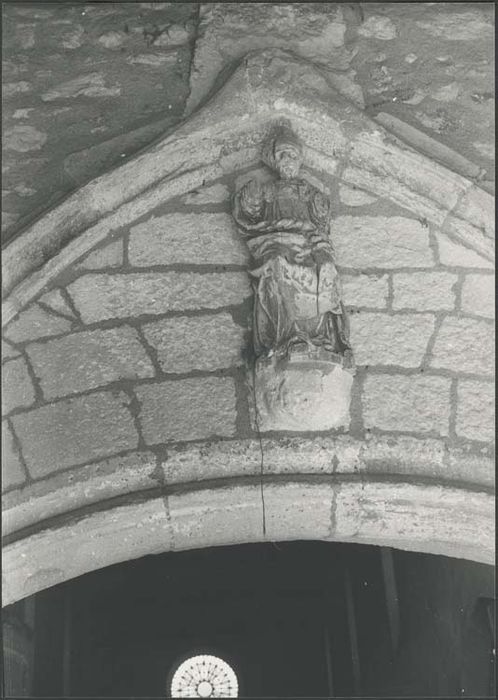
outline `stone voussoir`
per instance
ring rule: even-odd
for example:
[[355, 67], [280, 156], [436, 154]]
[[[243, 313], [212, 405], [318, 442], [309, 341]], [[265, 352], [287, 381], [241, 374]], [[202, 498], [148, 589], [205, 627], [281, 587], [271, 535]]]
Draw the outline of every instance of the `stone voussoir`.
[[29, 373], [26, 361], [23, 357], [18, 357], [10, 360], [3, 365], [2, 372], [2, 410], [3, 414], [7, 414], [16, 409], [21, 408], [28, 408], [34, 403], [36, 398], [35, 389]]
[[456, 434], [466, 439], [487, 442], [493, 442], [495, 438], [495, 397], [494, 382], [459, 379], [457, 387], [457, 397]]
[[493, 263], [480, 255], [473, 250], [456, 242], [444, 234], [436, 231], [436, 238], [438, 246], [439, 258], [442, 265], [450, 267], [493, 269], [494, 267]]
[[390, 269], [408, 267], [430, 267], [434, 265], [433, 255], [430, 245], [428, 230], [418, 220], [397, 216], [390, 217], [382, 216], [341, 216], [332, 221], [331, 236], [336, 251], [337, 263], [341, 266], [359, 269], [378, 268]]
[[450, 392], [451, 380], [446, 377], [413, 375], [383, 375], [366, 376], [363, 391], [363, 419], [365, 428], [378, 430], [426, 434], [433, 433], [442, 436], [447, 436], [449, 431], [450, 405]]
[[484, 274], [469, 274], [465, 276], [462, 289], [461, 302], [462, 312], [490, 318], [495, 318], [495, 279], [494, 275]]
[[40, 478], [64, 469], [135, 448], [138, 444], [138, 436], [128, 407], [129, 399], [122, 391], [114, 395], [105, 391], [85, 396], [62, 400], [56, 403], [27, 411], [11, 418], [14, 429], [19, 440], [25, 461], [33, 478]]
[[341, 280], [343, 291], [344, 301], [346, 305], [356, 307], [364, 307], [385, 309], [387, 305], [387, 300], [389, 292], [388, 283], [388, 275], [371, 275], [361, 274], [359, 275], [342, 275]]
[[486, 376], [492, 376], [494, 372], [494, 329], [490, 322], [462, 317], [447, 317], [443, 321], [437, 335], [431, 355], [430, 366], [434, 368], [449, 370], [459, 373], [465, 373], [478, 374]]
[[448, 272], [413, 272], [409, 273], [397, 273], [393, 275], [393, 308], [397, 310], [404, 309], [411, 309], [421, 311], [451, 310], [455, 308], [455, 285], [458, 279], [456, 274]]
[[156, 457], [150, 452], [132, 452], [89, 464], [75, 467], [62, 473], [57, 473], [6, 494], [2, 500], [3, 515], [3, 534], [6, 535], [42, 521], [69, 512], [74, 512], [91, 504], [100, 502], [119, 496], [159, 487], [159, 481], [155, 475]]
[[34, 340], [45, 337], [64, 334], [70, 331], [73, 323], [68, 319], [50, 313], [36, 304], [35, 304], [20, 312], [16, 319], [9, 323], [4, 332], [5, 337], [10, 340], [17, 343]]
[[156, 265], [186, 264], [191, 265], [246, 265], [249, 258], [247, 248], [238, 234], [231, 216], [225, 213], [172, 213], [161, 216], [154, 216], [130, 229], [128, 255], [130, 264], [135, 267], [150, 267]]
[[146, 444], [151, 445], [176, 441], [186, 441], [214, 437], [231, 437], [235, 434], [236, 402], [234, 380], [230, 377], [199, 377], [159, 382], [135, 387], [135, 392], [141, 407], [139, 419]]
[[143, 332], [148, 344], [156, 350], [158, 361], [164, 373], [184, 373], [194, 370], [212, 371], [229, 367], [240, 366], [243, 362], [242, 354], [245, 346], [244, 337], [245, 329], [235, 323], [229, 313], [223, 312], [213, 315], [197, 317], [177, 317], [153, 321], [143, 326]]
[[19, 455], [15, 446], [13, 435], [6, 420], [2, 420], [2, 427], [1, 462], [2, 488], [2, 492], [14, 487], [23, 485], [26, 480], [26, 475]]
[[110, 275], [105, 273], [84, 275], [68, 286], [68, 291], [84, 322], [91, 323], [109, 319], [163, 314], [173, 311], [212, 309], [240, 304], [251, 295], [248, 276], [245, 272], [199, 273], [191, 272], [145, 273], [118, 274]]
[[34, 343], [27, 346], [26, 351], [39, 381], [45, 399], [51, 399], [96, 388], [121, 379], [140, 379], [154, 377], [155, 371], [139, 338], [136, 330], [128, 326], [121, 327], [105, 330], [98, 329], [75, 333], [41, 343]]
[[351, 328], [351, 344], [353, 348], [357, 364], [372, 366], [391, 365], [409, 368], [420, 367], [426, 352], [429, 340], [434, 330], [435, 320], [433, 314], [397, 314], [362, 312], [351, 316], [350, 322]]

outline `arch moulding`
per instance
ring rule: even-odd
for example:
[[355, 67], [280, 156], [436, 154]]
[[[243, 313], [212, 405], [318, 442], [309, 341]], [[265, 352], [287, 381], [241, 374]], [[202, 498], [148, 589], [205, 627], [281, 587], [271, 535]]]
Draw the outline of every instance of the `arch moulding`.
[[[494, 557], [493, 466], [480, 444], [472, 443], [470, 452], [459, 438], [452, 442], [444, 431], [418, 436], [409, 430], [368, 435], [355, 421], [349, 433], [272, 435], [259, 439], [249, 428], [232, 437], [145, 445], [81, 464], [55, 465], [48, 473], [8, 490], [3, 497], [4, 519], [3, 589], [4, 605], [95, 569], [149, 554], [200, 547], [263, 541], [310, 539], [382, 545], [491, 563]], [[347, 187], [366, 192], [408, 212], [423, 225], [481, 261], [485, 270], [493, 259], [493, 199], [475, 183], [412, 149], [379, 125], [335, 89], [317, 67], [278, 49], [248, 54], [223, 85], [202, 107], [169, 135], [114, 170], [88, 183], [21, 233], [4, 251], [3, 325], [7, 325], [94, 248], [167, 202], [224, 178], [229, 180], [260, 164], [260, 145], [276, 118], [286, 117], [303, 143], [307, 177], [327, 188], [339, 181]], [[448, 384], [457, 376], [440, 374]]]

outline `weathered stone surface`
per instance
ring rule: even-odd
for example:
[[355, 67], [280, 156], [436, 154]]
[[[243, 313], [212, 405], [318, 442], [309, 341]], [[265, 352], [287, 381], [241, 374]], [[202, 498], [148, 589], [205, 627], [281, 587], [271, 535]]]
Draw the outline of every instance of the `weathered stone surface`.
[[213, 316], [193, 317], [177, 317], [153, 322], [143, 326], [143, 331], [148, 343], [157, 350], [157, 357], [163, 371], [167, 373], [184, 373], [193, 370], [213, 370], [242, 365], [243, 361], [242, 354], [244, 347], [244, 329], [234, 323], [230, 314], [224, 312]]
[[430, 247], [428, 230], [418, 220], [395, 216], [391, 217], [379, 216], [340, 216], [332, 222], [332, 239], [336, 251], [338, 264], [345, 267], [360, 268], [379, 268], [432, 267], [434, 263]]
[[91, 252], [81, 261], [77, 265], [78, 268], [91, 270], [107, 268], [115, 268], [120, 267], [123, 263], [123, 241], [120, 239], [95, 250]]
[[15, 447], [13, 437], [7, 421], [2, 421], [2, 434], [1, 455], [2, 491], [5, 491], [16, 486], [19, 486], [26, 481], [26, 475], [24, 470], [18, 453]]
[[494, 260], [494, 253], [495, 251], [494, 240], [480, 229], [470, 223], [450, 214], [446, 220], [443, 229], [444, 233], [474, 250], [479, 254], [490, 260]]
[[493, 442], [495, 437], [495, 397], [494, 384], [490, 382], [467, 380], [459, 380], [457, 391], [457, 408], [456, 431], [457, 435], [468, 439], [489, 442]]
[[5, 535], [36, 523], [68, 512], [75, 511], [86, 506], [122, 495], [153, 488], [160, 484], [154, 475], [156, 467], [156, 456], [149, 452], [132, 452], [105, 460], [82, 466], [52, 475], [24, 487], [22, 491], [17, 490], [2, 499], [3, 516], [2, 529]]
[[6, 414], [17, 408], [28, 407], [34, 403], [35, 399], [35, 392], [25, 359], [21, 357], [7, 361], [2, 368], [2, 412]]
[[348, 435], [304, 437], [263, 437], [261, 445], [257, 439], [229, 440], [213, 442], [192, 443], [168, 447], [161, 465], [166, 482], [174, 484], [246, 476], [258, 476], [261, 471], [261, 453], [263, 453], [263, 471], [265, 475], [292, 475], [315, 474], [345, 475], [362, 473], [372, 475], [379, 474], [431, 478], [443, 483], [456, 482], [488, 486], [494, 481], [494, 460], [482, 455], [474, 455], [456, 448], [448, 449], [444, 439], [412, 437], [404, 435], [388, 436], [367, 434], [365, 439], [355, 439]]
[[236, 407], [235, 389], [233, 379], [226, 377], [207, 377], [163, 382], [135, 387], [135, 392], [141, 405], [141, 409], [139, 418], [142, 428], [142, 433], [147, 444], [152, 445], [176, 440], [181, 441], [218, 436], [229, 437], [235, 433]]
[[344, 297], [344, 301], [346, 305], [355, 307], [386, 308], [388, 295], [388, 275], [369, 275], [361, 274], [359, 275], [343, 275], [341, 279]]
[[436, 233], [439, 252], [439, 258], [442, 264], [448, 266], [474, 268], [493, 269], [493, 263], [481, 256], [471, 249], [457, 243], [444, 234]]
[[187, 549], [198, 547], [225, 545], [248, 542], [262, 541], [262, 506], [258, 486], [254, 485], [249, 487], [232, 487], [168, 495], [169, 514], [173, 535], [174, 549]]
[[120, 318], [150, 314], [163, 314], [171, 311], [213, 309], [242, 303], [251, 293], [247, 274], [243, 272], [209, 273], [178, 272], [167, 272], [163, 273], [136, 273], [111, 275], [103, 274], [87, 274], [68, 286], [68, 290], [75, 305], [86, 324], [112, 318]]
[[494, 200], [493, 196], [477, 187], [472, 187], [459, 201], [453, 213], [457, 216], [462, 217], [473, 222], [475, 226], [484, 231], [489, 236], [494, 236], [495, 224], [495, 213]]
[[109, 87], [104, 86], [106, 82], [104, 74], [95, 72], [86, 75], [82, 75], [69, 81], [64, 82], [42, 94], [41, 98], [43, 102], [48, 102], [59, 99], [75, 98], [80, 96], [93, 97], [113, 97], [118, 96], [121, 92], [121, 87], [117, 86]]
[[451, 380], [443, 377], [412, 375], [375, 375], [366, 377], [363, 393], [363, 417], [365, 427], [391, 431], [418, 432], [422, 433], [433, 432], [444, 436], [448, 435], [450, 408], [450, 388]]
[[444, 440], [440, 439], [403, 436], [391, 437], [367, 434], [366, 439], [361, 446], [359, 471], [365, 472], [369, 474], [381, 474], [417, 476], [421, 478], [429, 477], [443, 481], [451, 481], [452, 475], [447, 468], [446, 461], [447, 450]]
[[2, 96], [4, 99], [12, 96], [18, 94], [23, 93], [30, 92], [32, 88], [31, 84], [26, 81], [21, 81], [13, 83], [6, 83], [2, 85]]
[[396, 27], [393, 21], [388, 17], [377, 15], [372, 15], [364, 22], [363, 22], [358, 30], [358, 34], [364, 37], [377, 39], [386, 41], [394, 39], [397, 34]]
[[111, 49], [119, 48], [122, 45], [126, 38], [126, 34], [123, 32], [114, 31], [110, 31], [103, 34], [99, 37], [98, 42], [99, 43], [106, 48]]
[[428, 21], [419, 20], [415, 23], [432, 36], [453, 42], [465, 40], [472, 41], [479, 41], [485, 38], [493, 36], [493, 25], [482, 11], [481, 13], [478, 9], [472, 9], [472, 11], [463, 12], [451, 11], [447, 13], [440, 12]]
[[444, 102], [450, 102], [454, 100], [458, 97], [460, 91], [460, 87], [458, 83], [454, 81], [433, 90], [430, 94], [433, 100]]
[[495, 275], [467, 274], [464, 279], [462, 291], [461, 307], [464, 312], [490, 318], [494, 318], [495, 314]]
[[20, 441], [24, 457], [29, 470], [34, 478], [39, 478], [60, 470], [137, 447], [138, 439], [133, 420], [128, 408], [129, 398], [122, 392], [114, 394], [103, 392], [81, 397], [68, 399], [21, 414], [12, 418], [14, 429]]
[[285, 484], [272, 484], [264, 487], [266, 523], [266, 533], [269, 540], [280, 541], [303, 539], [321, 540], [330, 538], [331, 530], [331, 514], [335, 487], [329, 484], [305, 484], [289, 483]]
[[464, 449], [454, 449], [449, 452], [447, 460], [447, 470], [455, 481], [475, 483], [488, 487], [494, 487], [495, 483], [495, 460], [492, 458], [470, 453]]
[[182, 200], [186, 205], [192, 205], [215, 204], [228, 201], [230, 194], [227, 187], [220, 183], [207, 187], [200, 188], [183, 197]]
[[129, 260], [132, 265], [139, 267], [149, 267], [155, 265], [168, 265], [177, 263], [194, 264], [246, 264], [249, 257], [247, 249], [237, 231], [230, 215], [223, 213], [184, 214], [175, 213], [157, 217], [153, 216], [147, 221], [131, 228], [129, 243]]
[[17, 125], [5, 130], [3, 137], [3, 149], [19, 152], [27, 152], [41, 149], [47, 140], [47, 134], [31, 126], [21, 126]]
[[294, 353], [285, 360], [278, 360], [275, 354], [268, 360], [260, 358], [256, 365], [254, 390], [257, 418], [257, 429], [263, 432], [270, 431], [320, 431], [349, 426], [350, 420], [350, 406], [353, 375], [339, 364], [311, 359], [307, 353]]
[[297, 55], [320, 64], [328, 64], [332, 60], [336, 69], [347, 70], [352, 57], [349, 51], [343, 49], [346, 25], [341, 7], [333, 7], [324, 12], [320, 6], [300, 3], [281, 5], [265, 3], [257, 7], [247, 3], [213, 3], [201, 5], [200, 22], [191, 79], [191, 94], [187, 105], [188, 113], [192, 112], [209, 91], [222, 68], [234, 62], [248, 52], [267, 47], [278, 47], [290, 49]]
[[465, 318], [445, 318], [436, 338], [436, 342], [432, 351], [431, 367], [452, 370], [459, 373], [465, 372], [492, 376], [494, 367], [494, 337], [493, 326], [488, 322]]
[[339, 191], [340, 198], [343, 204], [350, 207], [363, 206], [375, 202], [378, 198], [360, 189], [353, 188], [342, 184]]
[[26, 350], [39, 381], [45, 398], [50, 399], [88, 390], [122, 379], [133, 379], [153, 377], [155, 372], [150, 359], [140, 341], [136, 330], [125, 325], [115, 329], [84, 331], [43, 343], [30, 344]]
[[413, 272], [393, 274], [393, 309], [412, 309], [420, 311], [451, 310], [455, 308], [455, 286], [458, 280], [457, 275], [447, 272]]
[[40, 297], [38, 301], [42, 302], [46, 306], [47, 306], [52, 310], [74, 319], [75, 316], [73, 311], [64, 297], [62, 291], [56, 288], [46, 293]]
[[434, 328], [434, 317], [430, 314], [400, 314], [390, 315], [382, 313], [373, 313], [364, 312], [352, 315], [350, 320], [351, 328], [351, 342], [357, 365], [395, 365], [403, 367], [416, 367], [420, 366]]
[[9, 359], [20, 356], [20, 352], [15, 348], [4, 340], [2, 338], [1, 345], [1, 354], [2, 362]]
[[169, 52], [164, 54], [142, 54], [129, 56], [126, 60], [127, 64], [134, 65], [136, 64], [157, 67], [161, 67], [167, 65], [175, 65], [178, 59], [177, 53]]
[[37, 305], [33, 305], [20, 313], [19, 316], [8, 325], [4, 333], [7, 338], [17, 343], [54, 335], [58, 335], [69, 332], [71, 328], [71, 321], [49, 313]]
[[90, 571], [134, 558], [166, 551], [170, 548], [171, 536], [163, 498], [154, 498], [137, 504], [125, 505], [75, 518], [58, 528], [49, 528], [10, 545], [3, 551], [3, 570], [7, 583], [3, 589], [3, 602], [6, 604]]
[[356, 483], [342, 484], [336, 496], [333, 540], [359, 542], [469, 559], [475, 561], [492, 562], [494, 555], [494, 497], [485, 493], [468, 491], [464, 489], [403, 483], [370, 483], [366, 481], [360, 485]]

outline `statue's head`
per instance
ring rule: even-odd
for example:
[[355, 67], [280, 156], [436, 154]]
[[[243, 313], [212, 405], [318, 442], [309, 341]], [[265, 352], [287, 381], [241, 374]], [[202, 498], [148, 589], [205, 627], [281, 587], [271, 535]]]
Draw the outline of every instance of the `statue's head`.
[[290, 123], [286, 120], [282, 120], [276, 124], [269, 137], [263, 147], [262, 159], [268, 166], [277, 171], [283, 179], [291, 179], [297, 177], [303, 161], [302, 148], [300, 141], [290, 127]]

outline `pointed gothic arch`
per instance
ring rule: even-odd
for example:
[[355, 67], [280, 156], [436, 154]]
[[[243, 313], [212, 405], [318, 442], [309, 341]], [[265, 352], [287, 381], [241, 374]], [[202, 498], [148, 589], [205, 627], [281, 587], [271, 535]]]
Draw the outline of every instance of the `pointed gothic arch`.
[[[28, 481], [16, 481], [4, 496], [4, 604], [9, 603], [91, 570], [147, 554], [178, 549], [280, 539], [318, 539], [377, 544], [492, 562], [493, 530], [492, 466], [479, 438], [468, 454], [461, 436], [452, 445], [445, 430], [385, 430], [372, 441], [356, 427], [351, 435], [268, 436], [264, 462], [265, 528], [263, 532], [260, 443], [238, 415], [236, 427], [227, 432], [211, 428], [215, 441], [208, 435], [164, 441], [155, 437], [133, 446], [124, 439], [115, 460], [111, 450], [82, 461], [72, 457], [33, 469], [37, 451], [22, 467], [35, 472]], [[146, 225], [158, 207], [201, 187], [232, 180], [243, 171], [258, 164], [261, 141], [276, 118], [287, 117], [302, 140], [309, 176], [357, 188], [392, 204], [395, 216], [404, 209], [418, 226], [432, 229], [427, 250], [435, 245], [434, 230], [449, 245], [472, 256], [471, 270], [488, 269], [493, 256], [492, 198], [474, 183], [404, 144], [335, 90], [317, 67], [278, 49], [249, 54], [210, 100], [172, 133], [114, 170], [88, 183], [21, 233], [4, 251], [4, 322], [7, 332], [23, 313], [90, 253], [116, 240], [130, 225]], [[109, 318], [96, 312], [94, 303], [82, 313], [88, 327], [105, 331]], [[17, 446], [25, 439], [20, 435], [23, 406], [8, 423]], [[458, 377], [443, 368], [437, 380], [452, 393]], [[64, 394], [52, 389], [59, 406], [79, 395], [77, 390]], [[51, 392], [37, 396], [33, 411], [44, 411]], [[243, 286], [240, 258], [230, 274], [241, 275], [234, 289]], [[233, 407], [247, 400], [241, 381]], [[133, 432], [139, 408], [135, 400], [128, 430]], [[182, 274], [183, 267], [172, 266], [168, 275]], [[154, 378], [141, 374], [148, 387]]]

